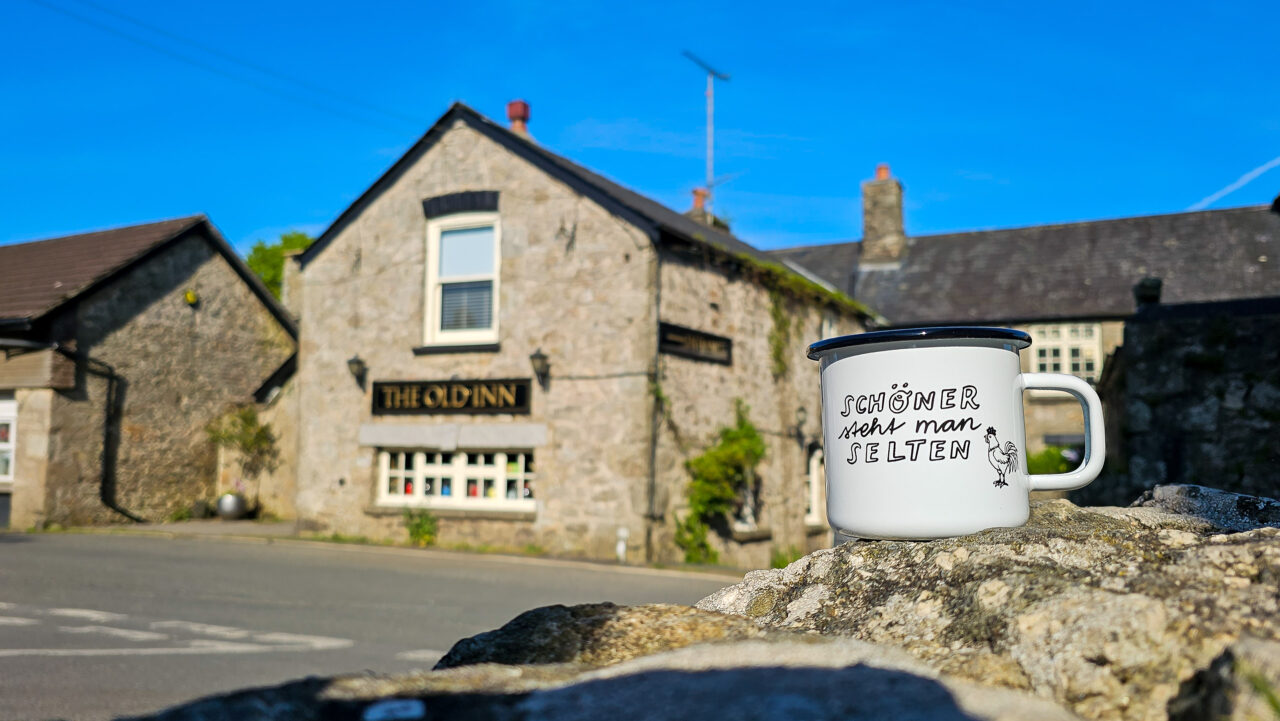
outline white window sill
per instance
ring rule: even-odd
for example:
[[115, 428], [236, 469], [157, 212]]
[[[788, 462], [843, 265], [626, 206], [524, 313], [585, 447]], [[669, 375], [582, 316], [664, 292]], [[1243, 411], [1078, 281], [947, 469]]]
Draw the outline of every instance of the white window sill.
[[536, 511], [536, 501], [531, 499], [475, 498], [465, 497], [449, 497], [417, 498], [406, 500], [389, 497], [379, 500], [377, 507], [404, 509], [452, 510], [513, 512], [518, 513], [531, 513]]
[[481, 503], [472, 503], [459, 506], [428, 506], [420, 504], [401, 504], [389, 502], [381, 503], [364, 509], [366, 514], [372, 516], [402, 516], [406, 510], [427, 510], [439, 518], [449, 518], [479, 520], [536, 521], [536, 512], [533, 506], [524, 509]]

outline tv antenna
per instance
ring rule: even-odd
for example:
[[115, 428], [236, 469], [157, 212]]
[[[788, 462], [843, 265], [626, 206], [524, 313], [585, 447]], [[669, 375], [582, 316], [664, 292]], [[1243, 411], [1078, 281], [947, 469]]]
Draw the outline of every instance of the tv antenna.
[[707, 198], [705, 206], [707, 214], [711, 214], [713, 194], [716, 183], [714, 172], [714, 83], [716, 79], [728, 82], [730, 75], [718, 71], [686, 49], [682, 54], [707, 72], [706, 105], [707, 118], [706, 127], [706, 184]]

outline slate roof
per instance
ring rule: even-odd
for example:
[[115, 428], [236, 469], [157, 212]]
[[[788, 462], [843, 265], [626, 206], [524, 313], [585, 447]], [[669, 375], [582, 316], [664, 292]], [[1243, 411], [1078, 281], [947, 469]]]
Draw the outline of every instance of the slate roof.
[[892, 326], [968, 323], [984, 323], [1126, 317], [1134, 312], [1132, 286], [1145, 276], [1163, 279], [1162, 302], [1183, 303], [1280, 296], [1280, 216], [1263, 206], [1237, 208], [908, 238], [901, 262], [859, 268], [860, 243], [844, 243], [774, 251], [774, 255], [799, 262], [887, 317]]
[[461, 102], [455, 102], [443, 116], [389, 169], [327, 228], [310, 248], [298, 258], [303, 267], [321, 253], [331, 240], [370, 203], [423, 155], [459, 120], [554, 177], [646, 232], [656, 241], [668, 236], [690, 243], [719, 250], [730, 255], [745, 255], [760, 261], [776, 263], [776, 259], [727, 232], [701, 223], [561, 156], [493, 121]]
[[197, 232], [221, 254], [291, 335], [297, 336], [296, 324], [203, 214], [174, 219], [11, 245], [0, 246], [0, 268], [4, 269], [0, 282], [0, 325], [21, 325], [40, 318], [82, 295], [192, 232]]

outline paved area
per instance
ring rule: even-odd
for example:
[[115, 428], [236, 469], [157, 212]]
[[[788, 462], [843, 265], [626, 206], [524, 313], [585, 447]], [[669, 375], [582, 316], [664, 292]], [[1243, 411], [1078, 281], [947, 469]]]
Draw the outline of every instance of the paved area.
[[105, 719], [150, 711], [207, 694], [303, 677], [365, 671], [390, 672], [430, 667], [457, 639], [499, 626], [520, 612], [539, 605], [610, 600], [620, 603], [693, 602], [735, 578], [555, 561], [401, 549], [283, 541], [240, 534], [184, 538], [84, 534], [4, 534], [0, 536], [0, 719]]

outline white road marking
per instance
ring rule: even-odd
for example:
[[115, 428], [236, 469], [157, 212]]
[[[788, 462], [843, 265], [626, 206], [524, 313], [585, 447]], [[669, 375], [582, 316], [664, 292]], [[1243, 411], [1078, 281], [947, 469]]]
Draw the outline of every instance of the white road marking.
[[92, 626], [68, 627], [63, 625], [57, 629], [62, 632], [80, 634], [97, 634], [134, 641], [158, 641], [168, 639], [168, 635], [149, 631], [125, 629], [96, 625]]
[[252, 633], [248, 630], [232, 627], [221, 626], [176, 620], [151, 623], [149, 627], [153, 629], [168, 629], [185, 631], [191, 633], [229, 640], [247, 639]]
[[65, 617], [79, 618], [99, 623], [119, 621], [126, 619], [128, 615], [88, 609], [68, 608], [51, 608], [46, 611], [47, 614], [56, 616]]
[[[148, 630], [119, 628], [101, 623], [127, 619], [128, 615], [89, 609], [54, 608], [45, 610], [31, 609], [36, 613], [95, 621], [95, 625], [57, 627], [60, 632], [72, 634], [94, 634], [131, 641], [144, 642], [162, 641], [183, 633], [209, 637], [185, 640], [178, 638], [173, 641], [182, 644], [169, 647], [70, 649], [56, 648], [0, 649], [0, 658], [31, 656], [76, 657], [190, 655], [246, 654], [259, 653], [323, 651], [348, 648], [354, 645], [354, 641], [347, 639], [276, 632], [256, 632], [240, 628], [176, 620], [151, 622]], [[36, 619], [0, 615], [0, 626], [27, 626], [42, 623]], [[0, 609], [19, 608], [14, 604], [0, 603]], [[162, 629], [172, 633], [160, 633]]]
[[0, 610], [7, 610], [15, 608], [16, 606], [15, 604], [4, 602], [0, 602]]
[[435, 649], [420, 649], [407, 651], [396, 654], [395, 658], [399, 660], [429, 662], [433, 663], [440, 660], [447, 652]]
[[261, 643], [278, 644], [289, 646], [296, 645], [302, 646], [309, 650], [328, 650], [353, 646], [353, 641], [346, 639], [316, 636], [299, 635], [286, 633], [265, 633], [254, 635], [253, 640]]
[[0, 626], [26, 626], [35, 625], [41, 623], [36, 619], [26, 618], [20, 617], [0, 616]]

